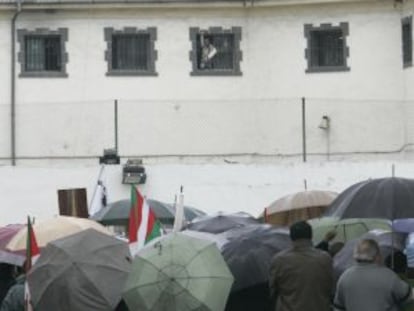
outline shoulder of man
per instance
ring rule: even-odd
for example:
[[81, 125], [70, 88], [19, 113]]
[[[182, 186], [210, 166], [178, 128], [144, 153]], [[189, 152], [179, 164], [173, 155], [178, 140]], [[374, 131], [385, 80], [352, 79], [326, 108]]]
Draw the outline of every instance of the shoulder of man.
[[286, 258], [290, 256], [291, 251], [290, 247], [289, 249], [285, 249], [279, 252], [272, 257], [272, 262], [284, 261]]

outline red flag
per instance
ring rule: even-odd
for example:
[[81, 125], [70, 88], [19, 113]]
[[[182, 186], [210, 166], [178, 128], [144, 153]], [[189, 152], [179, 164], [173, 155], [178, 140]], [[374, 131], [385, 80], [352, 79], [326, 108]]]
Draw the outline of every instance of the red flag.
[[[25, 269], [26, 275], [29, 271], [39, 256], [40, 252], [36, 239], [35, 235], [30, 218], [28, 216], [27, 231], [26, 257]], [[33, 311], [33, 308], [31, 304], [31, 296], [27, 280], [26, 278], [25, 287], [25, 311]]]
[[37, 258], [40, 254], [40, 252], [35, 235], [30, 218], [31, 217], [28, 217], [27, 230], [27, 234], [26, 255], [26, 261], [25, 272], [28, 273], [34, 263], [33, 259], [37, 260]]

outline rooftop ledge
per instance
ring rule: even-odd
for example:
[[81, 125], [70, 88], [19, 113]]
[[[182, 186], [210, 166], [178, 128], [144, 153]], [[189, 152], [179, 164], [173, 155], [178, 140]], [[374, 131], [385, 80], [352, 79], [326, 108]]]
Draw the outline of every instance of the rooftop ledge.
[[[159, 7], [182, 8], [189, 7], [193, 8], [235, 7], [260, 7], [281, 6], [315, 4], [346, 3], [371, 3], [375, 2], [382, 3], [390, 3], [392, 6], [393, 0], [117, 0], [33, 0], [21, 2], [23, 10], [28, 9], [32, 10], [53, 9], [78, 9], [80, 10], [89, 8], [102, 9], [113, 8], [117, 9], [128, 8], [154, 8]], [[17, 2], [16, 0], [0, 0], [0, 10], [15, 10]]]

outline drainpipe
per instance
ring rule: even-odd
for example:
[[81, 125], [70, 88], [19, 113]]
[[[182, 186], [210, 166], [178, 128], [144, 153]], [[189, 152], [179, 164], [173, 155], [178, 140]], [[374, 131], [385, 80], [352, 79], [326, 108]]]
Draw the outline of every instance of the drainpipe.
[[18, 15], [21, 13], [21, 4], [20, 0], [17, 0], [16, 5], [16, 11], [13, 16], [11, 23], [11, 165], [14, 166], [16, 165], [16, 132], [15, 111], [16, 77], [16, 55], [15, 51], [16, 41], [16, 23]]

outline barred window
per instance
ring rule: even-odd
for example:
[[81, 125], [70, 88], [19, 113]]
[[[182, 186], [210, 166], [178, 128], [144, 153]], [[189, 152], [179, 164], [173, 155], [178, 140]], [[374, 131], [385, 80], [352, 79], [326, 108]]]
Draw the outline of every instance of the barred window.
[[18, 59], [21, 65], [21, 70], [20, 77], [67, 77], [66, 70], [66, 66], [68, 58], [65, 48], [65, 42], [68, 36], [67, 29], [61, 28], [56, 31], [54, 31], [47, 29], [37, 29], [33, 31], [29, 31], [24, 29], [18, 29], [18, 38], [20, 45], [20, 49]]
[[26, 62], [25, 60], [26, 71], [61, 71], [61, 45], [59, 36], [26, 36], [25, 41], [25, 50]]
[[338, 30], [334, 30], [330, 31], [312, 31], [311, 36], [311, 67], [334, 66], [343, 66], [344, 64], [343, 42], [342, 31]]
[[133, 27], [129, 27], [122, 30], [117, 31], [112, 28], [105, 28], [105, 38], [108, 47], [105, 56], [108, 63], [108, 70], [107, 75], [156, 75], [155, 68], [156, 52], [154, 48], [154, 42], [156, 38], [156, 32], [155, 28], [149, 28], [145, 30], [139, 30]]
[[211, 28], [208, 30], [201, 30], [197, 28], [190, 28], [190, 38], [192, 41], [193, 49], [190, 53], [190, 59], [193, 65], [193, 70], [192, 75], [241, 75], [240, 67], [241, 53], [240, 49], [241, 31], [241, 27], [234, 27], [230, 30], [224, 30], [221, 28]]
[[407, 67], [412, 65], [412, 17], [407, 17], [402, 20], [402, 43], [403, 63], [404, 67]]
[[346, 37], [348, 34], [348, 28], [347, 23], [341, 23], [339, 27], [332, 26], [329, 24], [324, 24], [319, 27], [314, 27], [310, 25], [305, 25], [305, 36], [307, 37], [308, 45], [306, 52], [306, 55], [308, 63], [308, 72], [334, 71], [340, 71], [349, 70], [347, 63], [348, 49], [346, 45]]
[[148, 34], [137, 34], [133, 35], [124, 34], [120, 35], [113, 35], [112, 42], [112, 68], [115, 70], [148, 70], [148, 66], [149, 44], [150, 38]]

